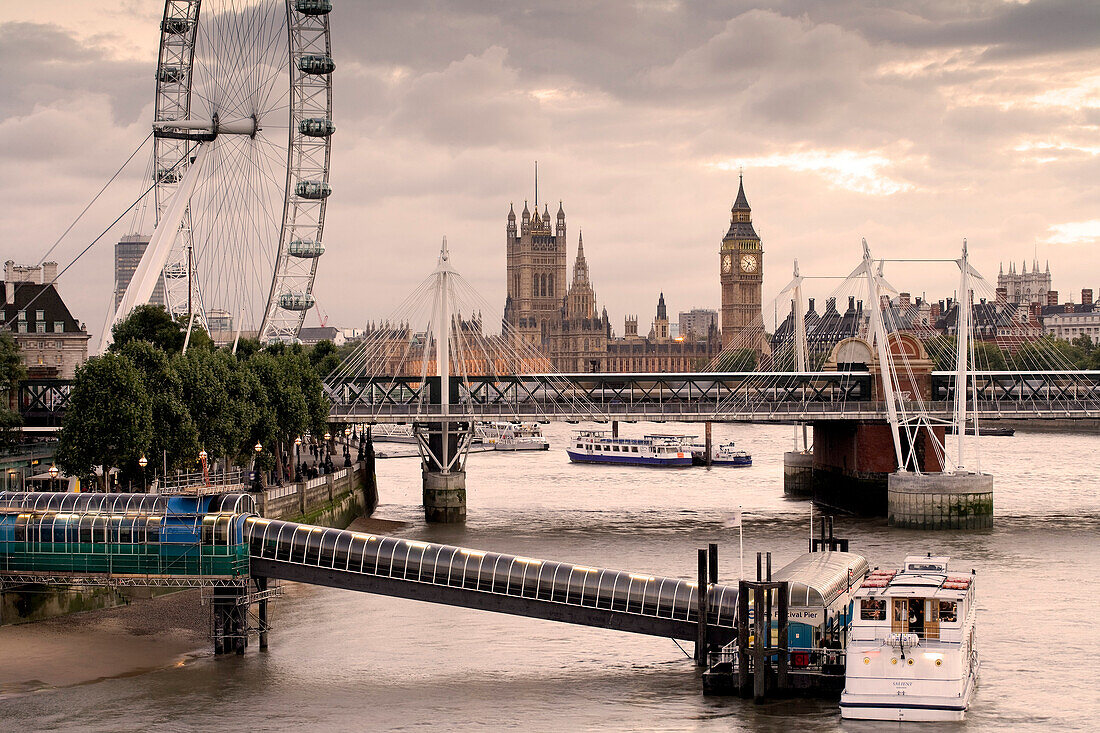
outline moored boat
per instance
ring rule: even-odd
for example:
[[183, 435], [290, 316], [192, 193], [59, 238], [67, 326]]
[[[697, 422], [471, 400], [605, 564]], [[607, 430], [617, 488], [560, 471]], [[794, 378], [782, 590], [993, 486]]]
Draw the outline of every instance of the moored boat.
[[665, 467], [680, 467], [691, 466], [693, 462], [690, 446], [684, 443], [684, 436], [649, 435], [642, 438], [622, 438], [613, 436], [610, 430], [575, 430], [566, 451], [571, 461], [581, 463], [602, 463], [626, 465]]
[[[734, 440], [729, 442], [712, 446], [711, 465], [724, 466], [752, 466], [752, 456], [747, 451], [736, 449]], [[706, 465], [706, 446], [697, 444], [692, 447], [692, 451], [695, 465]]]
[[476, 438], [483, 444], [492, 445], [494, 450], [501, 451], [544, 451], [549, 449], [549, 441], [543, 436], [540, 425], [535, 422], [493, 422], [489, 423], [479, 423], [476, 427]]
[[846, 655], [846, 681], [840, 704], [842, 718], [887, 721], [946, 721], [963, 719], [975, 692], [979, 667], [976, 636], [975, 576], [948, 573], [948, 557], [906, 557], [902, 571], [874, 571], [865, 579], [853, 597], [853, 613]]

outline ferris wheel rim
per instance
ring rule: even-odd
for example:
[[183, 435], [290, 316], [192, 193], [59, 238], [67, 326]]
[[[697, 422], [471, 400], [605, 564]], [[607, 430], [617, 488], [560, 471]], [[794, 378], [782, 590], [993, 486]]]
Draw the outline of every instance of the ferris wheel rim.
[[[277, 119], [286, 123], [287, 135], [281, 146], [286, 161], [278, 232], [272, 231], [269, 273], [270, 282], [263, 302], [257, 299], [252, 322], [261, 341], [296, 340], [308, 309], [288, 306], [312, 301], [319, 256], [324, 253], [323, 235], [333, 132], [331, 101], [331, 38], [328, 20], [331, 3], [324, 0], [270, 0], [271, 12], [283, 14], [287, 51], [278, 58], [285, 80], [285, 102]], [[202, 0], [166, 0], [162, 19], [156, 78], [154, 126], [177, 122], [182, 129], [192, 115], [195, 90], [195, 51], [203, 6]], [[170, 198], [182, 175], [177, 165], [193, 152], [181, 144], [154, 145], [154, 195], [158, 220], [165, 201]], [[255, 138], [263, 120], [242, 118], [218, 121], [215, 114], [210, 134], [245, 134]], [[161, 276], [166, 293], [169, 281], [183, 273], [189, 279], [195, 271], [189, 252], [186, 265], [166, 263]], [[302, 194], [302, 183], [318, 184], [326, 194], [319, 197]], [[189, 217], [185, 237], [193, 237]], [[171, 310], [177, 307], [165, 295], [166, 304]]]

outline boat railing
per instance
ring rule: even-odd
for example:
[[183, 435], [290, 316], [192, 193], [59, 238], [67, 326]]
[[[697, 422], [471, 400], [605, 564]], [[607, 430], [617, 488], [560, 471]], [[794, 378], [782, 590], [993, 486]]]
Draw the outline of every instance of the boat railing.
[[[788, 650], [788, 670], [830, 675], [843, 673], [846, 662], [846, 653], [844, 649], [818, 648]], [[709, 661], [711, 666], [729, 664], [735, 674], [739, 669], [738, 652], [735, 644], [730, 644], [719, 651], [710, 653]], [[747, 663], [749, 672], [753, 671], [755, 666], [752, 650], [750, 646]], [[773, 660], [769, 663], [774, 666], [774, 659], [778, 653], [767, 655]]]

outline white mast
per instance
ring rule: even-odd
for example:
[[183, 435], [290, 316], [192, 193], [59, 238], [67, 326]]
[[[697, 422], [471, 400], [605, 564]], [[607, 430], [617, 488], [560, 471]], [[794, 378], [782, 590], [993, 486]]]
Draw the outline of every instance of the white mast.
[[[803, 278], [800, 273], [797, 259], [794, 259], [793, 280], [782, 290], [780, 294], [791, 292], [793, 297], [793, 338], [795, 349], [796, 370], [801, 373], [808, 372], [807, 359], [808, 345], [803, 307], [802, 288]], [[802, 440], [802, 450], [808, 450], [808, 432], [806, 424], [802, 422], [801, 426]], [[799, 450], [798, 438], [799, 432], [799, 426], [795, 425], [795, 451]]]
[[861, 268], [865, 275], [872, 301], [869, 310], [880, 369], [880, 377], [884, 392], [889, 424], [891, 429], [899, 472], [905, 470], [905, 462], [902, 455], [899, 428], [899, 420], [894, 387], [894, 371], [889, 351], [881, 306], [880, 281], [876, 276], [867, 241], [863, 238], [862, 243], [864, 254]]
[[957, 359], [954, 398], [954, 419], [957, 442], [956, 468], [960, 471], [964, 469], [964, 446], [967, 404], [967, 367], [969, 352], [969, 339], [971, 312], [968, 254], [966, 240], [964, 239], [961, 257], [958, 261], [960, 269], [960, 278], [959, 301], [957, 305], [956, 334], [957, 346], [956, 355]]
[[[446, 236], [444, 236], [436, 270], [437, 313], [435, 333], [437, 352], [437, 365], [440, 379], [441, 401], [441, 413], [444, 418], [450, 415], [450, 369], [449, 358], [451, 325], [449, 309], [450, 291], [450, 276], [453, 272], [449, 259]], [[449, 451], [449, 423], [444, 419], [442, 423], [442, 456], [441, 465], [442, 473], [449, 473], [450, 460]]]

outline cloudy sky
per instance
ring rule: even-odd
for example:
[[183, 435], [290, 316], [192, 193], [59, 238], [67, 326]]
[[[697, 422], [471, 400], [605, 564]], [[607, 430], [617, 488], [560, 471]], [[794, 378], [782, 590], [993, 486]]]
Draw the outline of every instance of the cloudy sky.
[[[717, 248], [726, 229], [740, 167], [765, 252], [765, 303], [786, 283], [795, 256], [806, 274], [839, 274], [857, 263], [861, 236], [883, 257], [955, 257], [966, 236], [977, 268], [995, 277], [999, 260], [1050, 260], [1055, 286], [1065, 296], [1100, 283], [1100, 4], [1091, 0], [844, 0], [759, 3], [714, 0], [374, 2], [338, 0], [333, 14], [335, 146], [326, 245], [315, 292], [333, 324], [355, 325], [384, 316], [432, 267], [440, 238], [447, 234], [457, 266], [493, 304], [504, 301], [505, 221], [509, 203], [533, 198], [532, 164], [539, 160], [541, 199], [563, 201], [570, 227], [570, 262], [580, 228], [598, 297], [621, 334], [623, 314], [638, 312], [647, 323], [663, 290], [671, 311], [719, 305]], [[161, 3], [157, 0], [52, 0], [46, 3], [5, 3], [0, 11], [0, 158], [3, 168], [0, 231], [7, 259], [35, 262], [149, 131]], [[98, 333], [111, 299], [113, 254], [109, 237], [67, 272], [60, 285], [78, 318]], [[64, 266], [132, 199], [141, 182], [140, 170], [123, 177], [53, 254]], [[895, 286], [936, 297], [950, 296], [956, 276], [948, 267], [904, 268], [886, 271]]]

